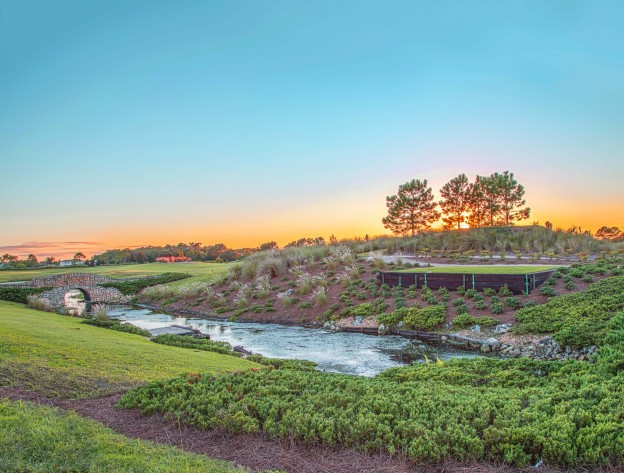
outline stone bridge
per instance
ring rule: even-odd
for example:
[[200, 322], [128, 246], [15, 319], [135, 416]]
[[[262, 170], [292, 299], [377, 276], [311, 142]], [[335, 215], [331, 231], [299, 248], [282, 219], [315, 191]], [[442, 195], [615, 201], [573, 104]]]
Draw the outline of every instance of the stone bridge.
[[[102, 287], [103, 284], [115, 282], [120, 280], [101, 275], [81, 273], [69, 273], [67, 274], [58, 274], [35, 278], [28, 282], [16, 284], [12, 286], [39, 288], [54, 288], [50, 290], [40, 293], [39, 297], [43, 298], [55, 308], [63, 308], [65, 305], [65, 296], [69, 291], [78, 290], [83, 294], [87, 305], [95, 303], [121, 303], [129, 301], [129, 297], [122, 294], [118, 289], [111, 287]], [[125, 279], [122, 281], [129, 281]]]

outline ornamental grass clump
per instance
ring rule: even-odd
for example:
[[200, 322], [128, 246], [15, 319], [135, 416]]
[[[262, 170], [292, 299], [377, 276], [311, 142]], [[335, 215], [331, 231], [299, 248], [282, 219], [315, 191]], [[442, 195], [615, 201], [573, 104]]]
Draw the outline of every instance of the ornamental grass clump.
[[313, 296], [315, 303], [316, 306], [322, 306], [328, 303], [328, 293], [326, 288], [324, 287], [318, 287], [313, 291]]
[[36, 310], [47, 312], [55, 312], [54, 307], [45, 299], [38, 295], [35, 294], [27, 296], [27, 306], [32, 308]]

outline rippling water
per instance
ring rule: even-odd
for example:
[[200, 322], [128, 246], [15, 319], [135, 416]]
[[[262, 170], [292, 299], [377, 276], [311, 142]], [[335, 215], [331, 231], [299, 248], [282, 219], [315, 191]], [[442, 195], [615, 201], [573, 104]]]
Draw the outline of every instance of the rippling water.
[[476, 356], [470, 353], [429, 345], [395, 336], [384, 336], [380, 337], [354, 333], [335, 333], [324, 330], [274, 324], [239, 322], [179, 317], [157, 312], [147, 309], [127, 306], [108, 309], [110, 316], [145, 329], [150, 329], [172, 325], [190, 326], [210, 335], [211, 340], [227, 342], [234, 346], [240, 345], [253, 352], [267, 357], [304, 359], [316, 362], [320, 370], [365, 376], [373, 376], [389, 368], [406, 364], [400, 360], [423, 360], [425, 355], [431, 359], [438, 357], [443, 360], [455, 357], [465, 357]]

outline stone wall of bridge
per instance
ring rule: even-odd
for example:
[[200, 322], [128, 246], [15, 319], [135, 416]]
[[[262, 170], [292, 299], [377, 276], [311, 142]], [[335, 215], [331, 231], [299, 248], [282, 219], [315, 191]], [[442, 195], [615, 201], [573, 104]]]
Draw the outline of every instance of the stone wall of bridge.
[[116, 281], [115, 279], [102, 275], [82, 273], [69, 273], [65, 274], [58, 274], [34, 278], [30, 283], [30, 287], [61, 287], [86, 286], [91, 287]]
[[65, 306], [65, 295], [72, 290], [80, 290], [85, 296], [85, 301], [90, 302], [113, 303], [123, 303], [128, 301], [129, 297], [122, 294], [118, 289], [98, 286], [70, 286], [58, 287], [49, 291], [44, 292], [38, 295], [56, 308], [61, 308]]

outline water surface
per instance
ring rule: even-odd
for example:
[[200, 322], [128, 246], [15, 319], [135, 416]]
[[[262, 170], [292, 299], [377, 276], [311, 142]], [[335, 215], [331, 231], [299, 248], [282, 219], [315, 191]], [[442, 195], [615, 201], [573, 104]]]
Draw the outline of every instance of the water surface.
[[396, 336], [375, 336], [353, 333], [336, 333], [324, 330], [282, 325], [180, 317], [141, 308], [126, 306], [117, 306], [108, 310], [110, 316], [145, 329], [176, 325], [193, 327], [210, 336], [211, 340], [227, 342], [233, 346], [240, 345], [256, 354], [276, 358], [292, 358], [309, 360], [317, 363], [320, 370], [365, 376], [373, 376], [391, 367], [401, 366], [413, 361], [423, 361], [425, 355], [431, 360], [435, 360], [436, 356], [443, 360], [455, 357], [470, 357], [474, 354], [437, 346], [430, 345]]

